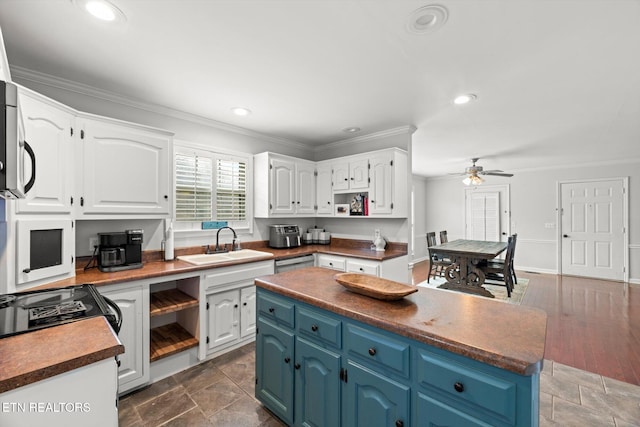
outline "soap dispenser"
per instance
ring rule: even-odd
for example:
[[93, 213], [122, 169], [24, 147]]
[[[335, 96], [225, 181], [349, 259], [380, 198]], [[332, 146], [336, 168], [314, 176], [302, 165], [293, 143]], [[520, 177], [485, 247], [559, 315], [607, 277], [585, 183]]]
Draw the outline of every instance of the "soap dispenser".
[[385, 251], [386, 241], [382, 238], [380, 234], [380, 230], [376, 229], [375, 232], [374, 244], [376, 252], [377, 251]]

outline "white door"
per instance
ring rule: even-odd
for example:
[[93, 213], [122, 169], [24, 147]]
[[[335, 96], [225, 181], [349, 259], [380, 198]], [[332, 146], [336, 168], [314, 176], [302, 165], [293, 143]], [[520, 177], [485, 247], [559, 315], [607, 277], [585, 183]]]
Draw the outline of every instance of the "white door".
[[392, 214], [392, 202], [391, 198], [393, 185], [392, 178], [392, 156], [384, 154], [370, 159], [371, 171], [371, 185], [369, 193], [369, 215], [384, 214]]
[[295, 211], [295, 197], [294, 193], [295, 189], [295, 165], [292, 161], [277, 159], [272, 159], [271, 164], [271, 214], [293, 214]]
[[509, 185], [491, 186], [469, 188], [465, 190], [466, 228], [466, 238], [472, 240], [501, 241], [506, 241], [509, 234], [510, 226], [509, 195]]
[[207, 296], [208, 311], [208, 324], [209, 328], [208, 333], [208, 349], [211, 350], [221, 345], [236, 341], [239, 337], [239, 294], [238, 289], [214, 294]]
[[[24, 199], [17, 200], [16, 211], [20, 213], [26, 212], [53, 213], [71, 213], [71, 196], [73, 172], [72, 136], [73, 132], [74, 115], [53, 101], [29, 92], [20, 90], [20, 103], [25, 129], [25, 138], [35, 152], [37, 163], [37, 174], [34, 186]], [[32, 175], [30, 158], [25, 156], [23, 169], [26, 179]]]
[[300, 162], [296, 164], [296, 213], [301, 214], [315, 214], [316, 197], [315, 194], [316, 187], [315, 176], [315, 167], [314, 163]]
[[624, 220], [624, 183], [622, 179], [612, 180], [561, 183], [561, 244], [562, 274], [566, 274], [614, 280], [623, 280], [625, 263], [624, 246], [625, 225]]
[[255, 335], [256, 331], [256, 289], [254, 285], [240, 289], [241, 311], [241, 321], [240, 334], [242, 338], [252, 335]]
[[169, 186], [170, 178], [170, 169], [169, 156], [171, 136], [167, 134], [150, 130], [136, 125], [105, 119], [94, 119], [84, 118], [82, 122], [80, 149], [82, 153], [79, 157], [83, 172], [81, 199], [80, 201], [82, 214], [88, 217], [95, 214], [127, 214], [168, 215], [171, 210]]
[[317, 213], [319, 215], [333, 215], [333, 197], [331, 181], [332, 180], [331, 169], [331, 165], [327, 164], [318, 164], [317, 168], [316, 187]]

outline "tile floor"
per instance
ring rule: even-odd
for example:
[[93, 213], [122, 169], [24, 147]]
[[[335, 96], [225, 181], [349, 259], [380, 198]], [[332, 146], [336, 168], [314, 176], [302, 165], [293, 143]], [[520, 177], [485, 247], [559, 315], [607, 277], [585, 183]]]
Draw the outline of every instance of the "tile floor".
[[[255, 346], [250, 344], [220, 357], [174, 375], [120, 399], [120, 427], [213, 427], [285, 426], [254, 399], [254, 376]], [[541, 375], [540, 426], [587, 427], [640, 427], [640, 387], [550, 361], [546, 361]]]

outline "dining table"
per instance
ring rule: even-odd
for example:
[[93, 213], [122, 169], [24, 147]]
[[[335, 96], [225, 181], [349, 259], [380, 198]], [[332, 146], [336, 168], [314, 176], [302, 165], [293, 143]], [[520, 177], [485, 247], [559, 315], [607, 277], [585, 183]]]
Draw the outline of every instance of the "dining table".
[[494, 298], [493, 294], [483, 287], [486, 277], [481, 268], [481, 264], [500, 255], [507, 247], [507, 242], [459, 239], [429, 247], [429, 256], [447, 259], [451, 262], [444, 271], [445, 284], [441, 284], [438, 288], [459, 291]]

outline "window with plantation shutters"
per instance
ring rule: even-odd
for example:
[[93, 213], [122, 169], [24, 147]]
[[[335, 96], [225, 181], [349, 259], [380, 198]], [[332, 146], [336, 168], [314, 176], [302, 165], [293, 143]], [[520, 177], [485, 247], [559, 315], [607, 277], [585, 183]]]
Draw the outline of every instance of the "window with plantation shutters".
[[216, 174], [215, 215], [217, 220], [245, 220], [247, 216], [246, 191], [247, 191], [246, 180], [246, 163], [234, 160], [218, 159], [217, 162]]
[[175, 217], [177, 230], [202, 230], [202, 221], [221, 221], [226, 224], [237, 229], [251, 229], [252, 207], [250, 196], [252, 176], [250, 169], [251, 165], [251, 155], [218, 153], [201, 148], [195, 149], [185, 146], [177, 146], [175, 157], [175, 184], [176, 188], [175, 207]]
[[212, 189], [213, 163], [211, 158], [192, 155], [192, 156], [176, 154], [176, 221], [204, 221], [211, 220], [212, 216]]

